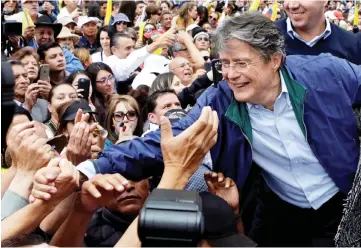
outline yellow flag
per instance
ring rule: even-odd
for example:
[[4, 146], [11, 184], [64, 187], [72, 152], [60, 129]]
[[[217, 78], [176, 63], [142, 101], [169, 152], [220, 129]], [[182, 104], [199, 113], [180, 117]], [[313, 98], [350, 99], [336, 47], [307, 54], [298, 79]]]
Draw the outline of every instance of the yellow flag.
[[358, 15], [359, 6], [357, 2], [355, 4], [355, 8], [354, 19], [353, 24], [354, 26], [358, 26], [359, 13]]
[[339, 10], [340, 10], [341, 6], [341, 4], [342, 3], [338, 2], [337, 3], [336, 9]]
[[22, 33], [24, 34], [25, 29], [28, 27], [33, 27], [35, 26], [30, 16], [27, 8], [24, 8], [23, 10], [24, 16], [23, 14], [22, 25]]
[[60, 10], [62, 8], [62, 4], [63, 0], [59, 0], [58, 2], [58, 6]]
[[145, 29], [146, 22], [141, 22], [139, 25], [139, 38], [142, 42], [143, 41], [144, 27]]
[[277, 17], [277, 13], [278, 5], [277, 0], [273, 3], [272, 8], [272, 13], [271, 20], [274, 21], [275, 21]]
[[249, 12], [254, 12], [258, 10], [260, 4], [260, 0], [254, 0], [252, 3], [252, 4], [249, 9]]
[[104, 25], [109, 25], [110, 23], [111, 18], [112, 14], [112, 0], [107, 0], [107, 6], [106, 13], [104, 21]]

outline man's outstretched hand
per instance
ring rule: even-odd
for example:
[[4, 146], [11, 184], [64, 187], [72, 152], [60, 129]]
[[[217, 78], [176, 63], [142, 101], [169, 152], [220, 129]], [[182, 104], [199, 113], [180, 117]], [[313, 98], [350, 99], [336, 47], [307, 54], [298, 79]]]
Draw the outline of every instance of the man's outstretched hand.
[[[169, 120], [165, 117], [161, 117], [161, 146], [165, 170], [168, 174], [172, 176], [172, 180], [179, 181], [179, 186], [186, 183], [190, 177], [198, 168], [205, 156], [217, 141], [217, 136], [219, 120], [216, 112], [209, 107], [204, 107], [198, 120], [176, 137], [173, 136], [172, 127]], [[167, 174], [164, 172], [163, 177]], [[163, 181], [166, 180], [162, 178]]]
[[204, 175], [205, 180], [207, 184], [209, 192], [218, 196], [224, 199], [233, 210], [236, 216], [239, 212], [239, 193], [236, 185], [234, 181], [230, 178], [225, 178], [223, 174], [222, 173], [210, 172], [206, 172]]

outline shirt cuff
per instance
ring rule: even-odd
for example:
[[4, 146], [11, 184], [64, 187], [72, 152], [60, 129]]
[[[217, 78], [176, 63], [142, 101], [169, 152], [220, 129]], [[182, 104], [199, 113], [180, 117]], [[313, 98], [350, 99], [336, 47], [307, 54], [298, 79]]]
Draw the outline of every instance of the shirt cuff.
[[76, 168], [77, 170], [81, 172], [90, 179], [93, 178], [97, 174], [96, 171], [94, 164], [90, 161], [88, 160], [79, 164]]
[[1, 220], [3, 220], [14, 213], [23, 208], [29, 204], [28, 200], [23, 197], [20, 195], [10, 190], [7, 190], [4, 195], [1, 202]]

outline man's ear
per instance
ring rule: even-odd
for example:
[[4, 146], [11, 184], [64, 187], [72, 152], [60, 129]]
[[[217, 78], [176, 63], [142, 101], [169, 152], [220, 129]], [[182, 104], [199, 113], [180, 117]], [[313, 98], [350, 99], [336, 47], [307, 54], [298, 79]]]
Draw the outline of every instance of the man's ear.
[[112, 54], [114, 54], [116, 51], [116, 47], [114, 46], [112, 46], [111, 49]]
[[276, 54], [272, 56], [271, 57], [271, 61], [270, 61], [273, 71], [275, 71], [275, 72], [279, 70], [283, 63], [283, 54], [279, 53], [277, 54]]
[[148, 116], [148, 120], [153, 124], [159, 125], [159, 121], [157, 119], [156, 115], [153, 113], [149, 113]]

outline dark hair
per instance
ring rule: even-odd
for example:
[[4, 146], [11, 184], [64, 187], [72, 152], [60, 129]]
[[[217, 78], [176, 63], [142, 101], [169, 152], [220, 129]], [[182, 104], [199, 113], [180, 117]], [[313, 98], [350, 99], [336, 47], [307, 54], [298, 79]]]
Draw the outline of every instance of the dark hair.
[[[113, 26], [111, 25], [107, 25], [102, 27], [101, 27], [97, 35], [97, 38], [96, 39], [98, 44], [100, 44], [100, 36], [101, 32], [106, 32], [108, 36], [110, 39], [110, 48], [112, 45], [112, 39], [114, 35], [116, 32]], [[104, 49], [100, 48], [101, 51]]]
[[171, 8], [171, 4], [167, 1], [162, 1], [160, 4], [160, 5], [164, 3], [166, 3], [169, 9]]
[[33, 119], [29, 111], [26, 109], [22, 107], [20, 107], [16, 105], [15, 108], [14, 116], [19, 115], [26, 115], [28, 117], [29, 121], [33, 121]]
[[175, 91], [171, 89], [162, 89], [164, 90], [159, 90], [152, 93], [148, 98], [146, 105], [146, 110], [147, 114], [148, 114], [154, 111], [157, 105], [157, 102], [156, 102], [159, 97], [166, 94], [174, 94], [178, 97]]
[[208, 22], [208, 9], [204, 6], [199, 6], [197, 9], [197, 11], [200, 17], [203, 13], [204, 16], [202, 20], [199, 21], [201, 22], [197, 25], [201, 26], [205, 23]]
[[[52, 103], [51, 100], [54, 95], [54, 91], [59, 87], [65, 85], [67, 85], [73, 88], [74, 87], [70, 84], [66, 83], [62, 83], [57, 85], [56, 85], [52, 87], [49, 93], [47, 101], [51, 104]], [[75, 88], [74, 91], [76, 92]]]
[[134, 1], [121, 1], [121, 2], [118, 14], [119, 13], [123, 13], [129, 18], [130, 22], [129, 24], [128, 22], [128, 27], [130, 27], [134, 26], [135, 14], [136, 9], [137, 5]]
[[46, 241], [41, 235], [32, 233], [34, 234], [21, 234], [14, 236], [11, 237], [2, 241], [1, 244], [2, 247], [17, 247], [30, 246], [39, 245], [46, 242]]
[[195, 27], [192, 31], [192, 38], [194, 38], [197, 34], [201, 32], [208, 33], [207, 30], [202, 29], [204, 28], [199, 27]]
[[61, 47], [58, 43], [54, 42], [50, 42], [48, 43], [44, 43], [40, 44], [38, 49], [37, 52], [39, 54], [39, 58], [40, 60], [44, 60], [45, 58], [45, 51], [46, 53], [49, 49], [58, 47], [61, 48]]
[[83, 70], [76, 70], [78, 71], [73, 71], [67, 78], [65, 81], [66, 85], [67, 84], [73, 85], [72, 84], [77, 75], [82, 74], [83, 74], [89, 77], [90, 78], [87, 71]]
[[92, 93], [91, 98], [90, 96], [92, 102], [96, 108], [96, 111], [99, 115], [99, 122], [103, 127], [105, 120], [105, 116], [107, 111], [106, 107], [106, 103], [107, 99], [105, 99], [103, 95], [96, 89], [96, 79], [99, 72], [99, 71], [104, 70], [114, 75], [111, 69], [107, 64], [101, 62], [97, 62], [89, 65], [89, 66], [86, 70], [91, 81], [92, 87]]

